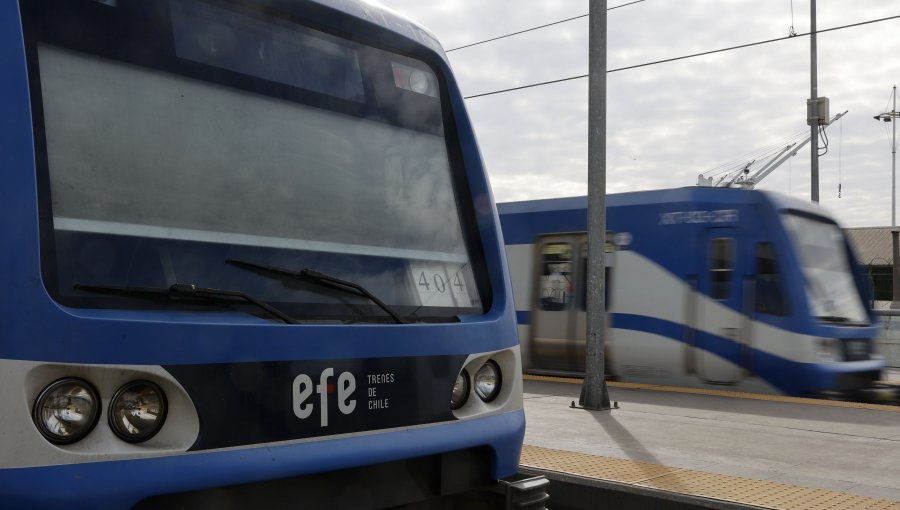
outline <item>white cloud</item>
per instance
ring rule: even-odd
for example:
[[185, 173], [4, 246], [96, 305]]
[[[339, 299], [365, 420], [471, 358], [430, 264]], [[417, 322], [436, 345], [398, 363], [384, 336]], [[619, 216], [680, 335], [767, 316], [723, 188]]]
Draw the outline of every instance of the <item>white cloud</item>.
[[[800, 38], [608, 74], [607, 105], [607, 190], [613, 192], [694, 185], [698, 174], [806, 128], [806, 99], [810, 94], [809, 37]], [[891, 175], [889, 137], [872, 116], [883, 111], [892, 85], [900, 83], [900, 23], [900, 19], [819, 34], [818, 39], [818, 95], [830, 97], [832, 114], [849, 109], [843, 121], [828, 128], [829, 153], [820, 160], [820, 200], [845, 226], [889, 225]], [[466, 100], [498, 201], [578, 195], [587, 192], [587, 79], [583, 79]], [[792, 20], [789, 1], [730, 0], [726, 2], [647, 0], [608, 12], [608, 65], [610, 69], [786, 36]], [[587, 73], [587, 18], [581, 19], [448, 53], [463, 95], [470, 95]], [[426, 25], [449, 48], [588, 13], [588, 2], [494, 0], [490, 2], [452, 1], [382, 0], [387, 5]], [[852, 2], [817, 2], [818, 30], [900, 14], [900, 5], [882, 0], [856, 0]], [[794, 158], [773, 173], [759, 186], [809, 198], [809, 151], [806, 147]], [[795, 32], [809, 32], [809, 1], [793, 1]]]

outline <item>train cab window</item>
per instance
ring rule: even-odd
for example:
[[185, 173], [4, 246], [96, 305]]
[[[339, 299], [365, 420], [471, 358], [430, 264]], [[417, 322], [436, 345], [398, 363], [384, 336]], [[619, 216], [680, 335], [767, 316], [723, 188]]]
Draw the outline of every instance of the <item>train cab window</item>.
[[264, 7], [258, 2], [211, 2], [199, 0], [153, 0], [106, 2], [83, 0], [37, 0], [21, 3], [32, 93], [40, 190], [43, 276], [53, 297], [65, 305], [86, 308], [159, 308], [208, 311], [191, 300], [152, 301], [129, 295], [87, 290], [83, 284], [167, 288], [176, 281], [244, 292], [302, 321], [391, 322], [386, 313], [368, 300], [307, 282], [294, 286], [228, 262], [236, 260], [289, 269], [310, 268], [360, 285], [410, 320], [455, 321], [457, 315], [486, 313], [492, 293], [463, 163], [440, 68], [416, 56], [396, 53], [323, 26], [313, 10], [300, 6]]
[[542, 272], [539, 284], [539, 298], [541, 310], [558, 311], [567, 309], [571, 301], [574, 285], [572, 280], [573, 266], [573, 246], [569, 243], [548, 243], [541, 248], [542, 260]]
[[730, 295], [731, 281], [734, 268], [734, 238], [715, 238], [711, 240], [710, 251], [710, 293], [713, 298], [719, 300], [726, 300]]
[[845, 325], [865, 325], [869, 323], [869, 316], [864, 302], [855, 281], [854, 264], [845, 235], [837, 224], [822, 218], [791, 212], [782, 215], [784, 223], [804, 277], [806, 297], [813, 317], [817, 320], [828, 323], [839, 323]]
[[756, 266], [757, 272], [755, 298], [756, 302], [755, 307], [757, 312], [773, 315], [786, 315], [786, 302], [778, 270], [773, 246], [769, 243], [758, 243], [756, 249]]

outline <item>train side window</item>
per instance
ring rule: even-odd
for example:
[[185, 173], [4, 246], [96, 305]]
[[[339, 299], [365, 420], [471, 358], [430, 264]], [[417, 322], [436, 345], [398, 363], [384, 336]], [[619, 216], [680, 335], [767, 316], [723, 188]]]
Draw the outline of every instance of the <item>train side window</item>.
[[542, 310], [555, 311], [565, 310], [571, 302], [575, 284], [572, 280], [573, 266], [573, 249], [571, 243], [549, 243], [544, 245], [541, 250], [542, 256], [542, 272], [538, 286], [539, 292], [540, 306]]
[[734, 238], [715, 238], [711, 240], [710, 263], [710, 293], [713, 298], [719, 300], [726, 300], [730, 295], [731, 281], [734, 268]]
[[786, 314], [786, 302], [780, 279], [774, 249], [771, 243], [758, 243], [756, 249], [756, 267], [757, 271], [755, 297], [755, 308], [757, 312], [781, 316]]

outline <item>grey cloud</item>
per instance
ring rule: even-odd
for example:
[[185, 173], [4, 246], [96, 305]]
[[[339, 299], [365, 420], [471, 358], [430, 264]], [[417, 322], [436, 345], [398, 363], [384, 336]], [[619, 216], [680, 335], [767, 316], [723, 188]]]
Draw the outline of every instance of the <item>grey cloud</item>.
[[[712, 168], [805, 128], [805, 102], [809, 94], [809, 37], [804, 37], [734, 51], [608, 74], [607, 189], [612, 192], [694, 185], [697, 172]], [[819, 34], [819, 93], [831, 99], [832, 112], [851, 110], [840, 125], [829, 126], [830, 150], [820, 161], [820, 198], [842, 223], [851, 226], [884, 225], [890, 222], [890, 157], [888, 136], [872, 116], [884, 108], [891, 86], [900, 81], [900, 60], [896, 55], [900, 35], [900, 20]], [[583, 194], [586, 190], [587, 162], [587, 79], [467, 100], [497, 200], [501, 201]], [[789, 3], [736, 0], [725, 2], [648, 0], [608, 13], [608, 66], [614, 68], [787, 35], [790, 22]], [[464, 95], [469, 95], [587, 73], [587, 19], [582, 19], [448, 54]], [[587, 2], [494, 0], [490, 2], [387, 0], [385, 4], [427, 25], [448, 48], [588, 12]], [[880, 0], [857, 0], [853, 2], [818, 2], [818, 25], [820, 29], [900, 14], [897, 4]], [[809, 198], [809, 148], [769, 176], [760, 187]], [[794, 28], [800, 33], [809, 31], [809, 2], [794, 0]], [[837, 198], [838, 183], [842, 184], [842, 198]]]

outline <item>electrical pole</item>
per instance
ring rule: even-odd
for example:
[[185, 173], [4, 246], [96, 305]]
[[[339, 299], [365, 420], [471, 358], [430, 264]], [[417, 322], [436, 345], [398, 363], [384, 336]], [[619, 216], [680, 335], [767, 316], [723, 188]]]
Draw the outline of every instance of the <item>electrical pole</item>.
[[897, 136], [897, 86], [894, 84], [894, 108], [891, 109], [891, 126], [893, 130], [891, 133], [891, 226], [896, 228], [897, 224]]
[[897, 143], [896, 130], [896, 121], [900, 116], [900, 112], [897, 111], [897, 88], [895, 84], [892, 91], [893, 105], [891, 112], [884, 112], [874, 116], [874, 120], [892, 123], [891, 145], [892, 159], [892, 199], [891, 203], [892, 247], [893, 260], [892, 269], [892, 303], [891, 308], [900, 308], [900, 242], [898, 242], [898, 232], [896, 228], [896, 147]]
[[605, 344], [604, 337], [606, 330], [605, 297], [606, 179], [606, 81], [607, 61], [606, 57], [607, 17], [606, 0], [591, 0], [589, 12], [589, 84], [588, 197], [588, 252], [587, 311], [586, 372], [579, 404], [587, 410], [610, 410], [608, 390], [605, 379]]
[[818, 153], [818, 129], [819, 125], [818, 112], [817, 71], [816, 6], [816, 0], [811, 0], [811, 27], [810, 31], [811, 67], [811, 103], [808, 102], [808, 123], [810, 124], [811, 158], [811, 202], [819, 202], [819, 176]]
[[891, 112], [885, 112], [875, 116], [875, 120], [883, 121], [892, 123], [891, 151], [892, 153], [892, 192], [891, 221], [891, 226], [896, 228], [896, 147], [897, 143], [896, 130], [896, 121], [900, 116], [900, 112], [897, 111], [897, 88], [895, 84], [892, 91], [893, 105]]

